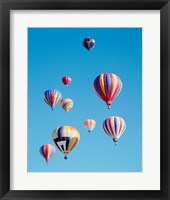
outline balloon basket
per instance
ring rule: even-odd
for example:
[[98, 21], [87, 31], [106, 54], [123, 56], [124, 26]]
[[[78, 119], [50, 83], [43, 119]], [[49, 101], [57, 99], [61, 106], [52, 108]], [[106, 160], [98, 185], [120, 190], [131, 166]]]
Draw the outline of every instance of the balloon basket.
[[108, 105], [108, 109], [112, 108], [111, 107], [111, 105]]
[[67, 159], [67, 156], [65, 156], [64, 159]]
[[113, 139], [114, 145], [117, 146], [117, 141], [118, 143], [117, 139], [115, 142], [115, 139]]

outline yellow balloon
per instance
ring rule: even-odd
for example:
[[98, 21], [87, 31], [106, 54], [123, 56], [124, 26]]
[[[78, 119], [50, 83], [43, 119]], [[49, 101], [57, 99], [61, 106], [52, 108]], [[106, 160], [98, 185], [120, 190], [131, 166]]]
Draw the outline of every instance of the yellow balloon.
[[67, 98], [66, 98], [62, 100], [60, 104], [65, 111], [68, 112], [73, 106], [73, 101], [71, 99]]

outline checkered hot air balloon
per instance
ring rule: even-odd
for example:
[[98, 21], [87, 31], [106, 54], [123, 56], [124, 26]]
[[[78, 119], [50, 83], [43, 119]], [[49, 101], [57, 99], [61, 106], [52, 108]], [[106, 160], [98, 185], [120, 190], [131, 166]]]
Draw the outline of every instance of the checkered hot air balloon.
[[122, 89], [122, 83], [120, 79], [117, 75], [110, 73], [105, 73], [96, 77], [95, 81], [94, 79], [93, 87], [96, 94], [104, 101], [105, 101], [109, 109], [110, 109], [112, 102], [113, 101], [114, 101], [121, 91]]
[[80, 139], [80, 135], [76, 128], [75, 128], [71, 126], [62, 126], [60, 127], [55, 129], [52, 134], [52, 138], [54, 143], [59, 150], [64, 154], [64, 158], [67, 159], [67, 155], [73, 150], [78, 143]]
[[108, 136], [112, 138], [115, 144], [117, 143], [119, 138], [121, 137], [124, 132], [126, 128], [126, 124], [123, 118], [116, 116], [112, 116], [108, 118], [103, 122], [103, 129]]

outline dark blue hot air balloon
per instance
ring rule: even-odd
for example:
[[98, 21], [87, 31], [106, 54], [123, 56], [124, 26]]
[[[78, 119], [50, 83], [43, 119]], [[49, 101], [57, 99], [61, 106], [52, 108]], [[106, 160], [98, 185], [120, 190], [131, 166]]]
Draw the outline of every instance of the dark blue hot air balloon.
[[89, 51], [91, 51], [91, 50], [95, 45], [95, 40], [92, 38], [88, 37], [84, 39], [83, 42], [84, 47]]

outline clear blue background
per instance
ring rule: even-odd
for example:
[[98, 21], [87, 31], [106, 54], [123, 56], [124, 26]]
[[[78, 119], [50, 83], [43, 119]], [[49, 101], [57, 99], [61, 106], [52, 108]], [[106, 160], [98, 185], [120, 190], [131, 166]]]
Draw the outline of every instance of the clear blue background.
[[[28, 31], [28, 172], [138, 172], [142, 171], [142, 28], [29, 28]], [[39, 153], [39, 148], [44, 144], [48, 143], [53, 144], [52, 137], [52, 132], [57, 126], [70, 125], [76, 128], [80, 134], [80, 141], [72, 152], [68, 155], [68, 159], [64, 160], [63, 154], [57, 149], [56, 154], [50, 159], [48, 165]], [[121, 78], [123, 85], [123, 89], [112, 105], [109, 111], [106, 105], [95, 93], [93, 89], [92, 84], [97, 75], [108, 72], [116, 74]], [[102, 123], [107, 117], [116, 115], [124, 118], [127, 126], [116, 147], [111, 138], [102, 130]], [[74, 107], [66, 114], [59, 104], [56, 106], [54, 111], [44, 102], [43, 95], [44, 91], [53, 88], [58, 89], [62, 94], [63, 98], [71, 98], [74, 102]], [[96, 40], [96, 46], [90, 53], [83, 47], [82, 42], [84, 38], [90, 36]], [[88, 118], [96, 119], [97, 125], [90, 136], [84, 126], [84, 120]], [[67, 87], [63, 85], [61, 80], [64, 75], [69, 75], [72, 79], [71, 84]]]

